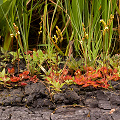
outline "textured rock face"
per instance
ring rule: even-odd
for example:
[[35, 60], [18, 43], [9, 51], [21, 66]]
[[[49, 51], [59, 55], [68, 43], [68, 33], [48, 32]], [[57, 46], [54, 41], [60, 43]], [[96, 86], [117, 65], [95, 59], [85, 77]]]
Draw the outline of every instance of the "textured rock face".
[[120, 108], [115, 111], [111, 114], [109, 114], [109, 111], [104, 111], [98, 108], [89, 108], [67, 107], [60, 107], [60, 108], [56, 110], [54, 114], [52, 112], [54, 111], [45, 108], [35, 109], [31, 109], [23, 107], [12, 107], [8, 106], [10, 107], [0, 107], [0, 120], [120, 120]]
[[48, 111], [44, 110], [40, 109], [42, 110], [33, 111], [28, 109], [29, 108], [21, 107], [0, 107], [0, 113], [1, 117], [0, 115], [0, 120], [50, 120], [51, 111], [50, 110]]
[[120, 90], [116, 89], [115, 91], [97, 90], [88, 90], [84, 90], [79, 87], [75, 86], [69, 86], [69, 88], [66, 87], [66, 88], [63, 92], [54, 94], [52, 97], [52, 101], [49, 92], [45, 85], [43, 85], [41, 81], [40, 83], [36, 83], [25, 86], [25, 88], [9, 89], [5, 89], [0, 91], [0, 120], [120, 120]]

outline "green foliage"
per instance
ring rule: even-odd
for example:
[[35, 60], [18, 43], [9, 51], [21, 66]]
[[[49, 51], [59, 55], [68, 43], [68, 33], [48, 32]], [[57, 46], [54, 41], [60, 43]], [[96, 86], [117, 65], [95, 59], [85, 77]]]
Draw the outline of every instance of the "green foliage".
[[11, 42], [11, 38], [10, 33], [11, 35], [11, 31], [10, 26], [11, 28], [13, 21], [14, 23], [15, 18], [14, 14], [15, 16], [15, 9], [14, 8], [16, 0], [5, 0], [1, 3], [3, 4], [0, 4], [0, 14], [1, 12], [0, 17], [0, 21], [1, 19], [0, 26], [1, 31], [0, 34], [1, 36], [5, 36], [4, 44], [3, 48], [6, 50], [9, 50]]
[[[71, 1], [65, 0], [65, 3], [69, 5], [68, 6], [66, 5], [68, 7], [67, 12], [69, 14], [68, 18], [70, 16], [72, 26], [74, 33], [74, 42], [75, 48], [78, 53], [81, 52], [85, 59], [85, 64], [87, 64], [87, 59], [95, 61], [101, 52], [104, 52], [104, 57], [108, 55], [110, 50], [112, 34], [113, 22], [113, 17], [116, 5], [116, 0], [111, 1], [111, 0], [106, 1], [102, 0], [97, 0], [99, 1], [93, 0], [94, 1], [84, 0], [75, 0], [70, 3], [70, 2]], [[103, 20], [106, 25], [107, 26], [100, 27], [102, 26], [100, 23], [100, 19], [104, 19]], [[101, 27], [102, 29], [102, 34], [101, 31]], [[105, 29], [107, 28], [108, 30]]]
[[[19, 77], [15, 77], [13, 73], [6, 77], [5, 71], [6, 63], [0, 63], [4, 66], [2, 72], [0, 72], [0, 84], [6, 85], [7, 82], [15, 83], [21, 84], [20, 80], [25, 81], [28, 79], [37, 81], [35, 74], [40, 74], [43, 72], [47, 81], [50, 85], [55, 91], [60, 91], [64, 84], [68, 84], [70, 85], [75, 83], [84, 87], [91, 86], [96, 87], [109, 88], [108, 81], [113, 80], [118, 80], [120, 75], [120, 69], [119, 56], [115, 56], [111, 58], [109, 55], [111, 46], [111, 42], [113, 31], [113, 23], [114, 13], [116, 5], [116, 0], [71, 0], [73, 1], [67, 0], [56, 0], [56, 3], [51, 0], [50, 1], [46, 0], [40, 3], [40, 0], [33, 6], [33, 0], [31, 0], [29, 10], [27, 7], [29, 0], [2, 0], [0, 3], [0, 28], [1, 30], [0, 35], [5, 37], [3, 49], [1, 48], [3, 55], [1, 56], [2, 60], [8, 62], [11, 54], [13, 57], [12, 62], [18, 59], [19, 64], [19, 59], [24, 57], [26, 61], [27, 72], [22, 73]], [[28, 51], [29, 47], [28, 40], [31, 21], [33, 9], [40, 8], [39, 13], [43, 5], [43, 15], [39, 17], [41, 17], [39, 36], [42, 32], [42, 44], [37, 46], [47, 48], [45, 52], [41, 50], [33, 51]], [[10, 49], [10, 47], [14, 36], [17, 42], [17, 52], [5, 52]], [[58, 68], [59, 64], [63, 62], [58, 54], [60, 54], [63, 56], [69, 56], [65, 64], [63, 69]], [[75, 49], [82, 58], [78, 61], [71, 57], [73, 51], [73, 44]], [[51, 19], [49, 17], [48, 5], [51, 5], [53, 9], [53, 13]], [[63, 17], [62, 26], [58, 27], [59, 14]], [[68, 71], [72, 69], [76, 71], [74, 76], [68, 75]], [[65, 38], [67, 42], [65, 50], [64, 54], [62, 46], [63, 45]], [[23, 57], [22, 57], [20, 53], [20, 49], [22, 51]], [[96, 61], [100, 65], [96, 66]], [[56, 29], [56, 33], [52, 32]], [[29, 76], [29, 71], [30, 73], [32, 77]], [[26, 76], [26, 78], [21, 78]], [[68, 68], [65, 67], [68, 66]], [[93, 69], [96, 68], [96, 70]]]
[[107, 60], [109, 64], [109, 66], [117, 70], [117, 72], [120, 78], [120, 55], [118, 54], [116, 54], [110, 58], [108, 55]]
[[51, 67], [48, 72], [49, 73], [48, 76], [43, 77], [47, 80], [47, 83], [50, 84], [51, 89], [52, 87], [54, 91], [59, 92], [61, 91], [61, 89], [65, 83], [66, 80], [67, 80], [66, 84], [67, 83], [71, 83], [69, 82], [68, 82], [69, 79], [66, 78], [71, 77], [66, 74], [68, 73], [67, 69], [64, 70], [60, 69], [62, 70], [57, 70], [57, 71], [53, 69], [59, 69], [57, 68], [52, 69], [54, 68], [52, 67]]
[[[48, 49], [45, 51], [40, 50], [40, 49], [36, 51], [28, 51], [25, 58], [26, 58], [27, 64], [28, 62], [27, 67], [30, 71], [32, 75], [33, 75], [35, 71], [38, 73], [40, 73], [41, 69], [45, 74], [48, 74], [47, 69], [46, 71], [47, 68], [55, 65], [59, 65], [61, 63], [61, 59], [58, 55], [57, 57], [57, 53], [54, 53], [57, 51], [54, 51], [54, 49], [51, 45], [50, 49]], [[44, 52], [46, 53], [43, 53]]]
[[[11, 34], [13, 34], [15, 37], [18, 31], [20, 31], [19, 33], [20, 33], [22, 37], [23, 45], [21, 43], [21, 39], [19, 35], [16, 40], [17, 40], [22, 52], [27, 50], [29, 48], [28, 43], [28, 39], [30, 26], [32, 14], [32, 12], [39, 4], [40, 0], [38, 0], [36, 4], [33, 7], [33, 0], [31, 0], [30, 5], [31, 5], [29, 10], [27, 7], [28, 1], [29, 0], [5, 0], [7, 1], [3, 1], [3, 2], [0, 6], [0, 14], [1, 12], [0, 18], [1, 20], [0, 25], [0, 29], [2, 30], [0, 35], [3, 36], [5, 36], [4, 46], [2, 47], [6, 50], [9, 50], [10, 48], [11, 41], [12, 39], [10, 35]], [[18, 30], [16, 33], [16, 30], [13, 24], [15, 24], [18, 28]]]
[[0, 71], [0, 85], [4, 85], [5, 88], [7, 84], [8, 87], [10, 85], [6, 83], [10, 80], [9, 76], [8, 78], [5, 72], [5, 67], [2, 71], [1, 73]]
[[19, 58], [20, 59], [24, 58], [23, 57], [20, 52], [20, 48], [19, 48], [17, 53], [17, 51], [15, 52], [9, 52], [13, 57], [12, 62], [13, 62]]
[[9, 61], [10, 56], [9, 52], [5, 51], [1, 46], [1, 51], [2, 55], [0, 57], [2, 60], [3, 61]]
[[65, 83], [61, 83], [58, 81], [54, 81], [49, 78], [47, 78], [48, 82], [49, 85], [50, 83], [50, 87], [54, 89], [53, 90], [57, 91], [55, 92], [60, 92], [61, 90], [61, 89]]
[[0, 86], [1, 84], [0, 88], [1, 86], [5, 87], [9, 87], [10, 88], [15, 87], [28, 85], [26, 84], [31, 81], [35, 83], [39, 80], [38, 79], [36, 75], [32, 76], [29, 76], [29, 71], [25, 71], [21, 73], [16, 77], [15, 74], [15, 69], [13, 68], [10, 69], [9, 67], [6, 75], [5, 71], [5, 67], [2, 71], [1, 73], [0, 71]]

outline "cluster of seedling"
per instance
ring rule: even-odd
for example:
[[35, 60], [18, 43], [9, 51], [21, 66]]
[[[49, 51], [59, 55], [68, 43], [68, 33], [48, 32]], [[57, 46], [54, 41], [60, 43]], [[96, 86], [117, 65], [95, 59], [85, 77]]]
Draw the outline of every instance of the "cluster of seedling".
[[0, 71], [0, 84], [4, 86], [5, 87], [9, 88], [10, 86], [10, 88], [13, 87], [22, 86], [26, 86], [28, 82], [32, 81], [32, 82], [36, 83], [38, 80], [37, 76], [36, 75], [32, 76], [29, 75], [29, 71], [25, 71], [21, 73], [20, 72], [18, 76], [15, 76], [15, 69], [13, 68], [10, 69], [9, 67], [6, 75], [5, 70], [4, 68], [2, 71], [1, 73]]
[[[117, 69], [110, 69], [106, 67], [102, 67], [97, 70], [96, 70], [91, 67], [90, 67], [83, 68], [86, 70], [84, 71], [77, 70], [75, 73], [75, 78], [74, 82], [78, 84], [78, 85], [82, 85], [82, 87], [92, 86], [96, 88], [100, 87], [103, 88], [108, 89], [110, 86], [109, 81], [113, 80], [116, 81], [120, 79], [118, 72], [117, 74]], [[85, 72], [83, 75], [82, 72]]]
[[[119, 70], [115, 68], [117, 68], [119, 67], [117, 66], [114, 68], [105, 67], [101, 67], [94, 69], [94, 67], [88, 67], [83, 66], [83, 68], [75, 70], [71, 75], [69, 71], [72, 69], [64, 67], [63, 69], [62, 69], [58, 67], [59, 64], [57, 63], [61, 63], [61, 59], [58, 59], [56, 60], [56, 57], [55, 56], [51, 56], [51, 54], [47, 54], [47, 52], [44, 54], [42, 50], [37, 50], [39, 51], [29, 51], [26, 53], [25, 53], [27, 56], [28, 67], [28, 71], [25, 71], [18, 73], [17, 77], [15, 74], [15, 69], [13, 68], [8, 68], [7, 73], [5, 71], [5, 67], [0, 74], [0, 84], [5, 86], [4, 87], [24, 86], [28, 84], [27, 83], [31, 81], [33, 82], [37, 82], [38, 80], [37, 76], [38, 74], [38, 73], [34, 71], [39, 71], [40, 73], [40, 68], [44, 73], [44, 77], [45, 79], [55, 91], [60, 91], [64, 84], [77, 84], [82, 86], [83, 87], [93, 86], [95, 88], [103, 88], [107, 89], [111, 87], [110, 82], [112, 80], [116, 81], [120, 79], [119, 74]], [[48, 66], [49, 70], [47, 72], [46, 66], [45, 66], [42, 64], [46, 62], [49, 67]], [[115, 57], [113, 60], [112, 59], [110, 60], [115, 62]], [[30, 70], [30, 66], [35, 66], [33, 67]], [[110, 64], [112, 65], [112, 61]], [[114, 56], [117, 57], [119, 56]], [[58, 60], [58, 62], [55, 62], [57, 61]], [[15, 58], [16, 60], [16, 57]], [[68, 62], [69, 64], [69, 61]]]
[[79, 70], [81, 69], [76, 70], [76, 73], [75, 71], [74, 76], [68, 75], [68, 70], [64, 70], [60, 73], [52, 72], [46, 79], [52, 86], [53, 88], [53, 85], [55, 89], [60, 90], [60, 89], [65, 83], [70, 84], [77, 84], [82, 86], [83, 87], [93, 86], [95, 88], [102, 88], [109, 89], [111, 87], [110, 82], [111, 80], [116, 81], [120, 79], [117, 69], [110, 69], [106, 67], [102, 67], [98, 69], [97, 70], [92, 67], [84, 67], [84, 70]]

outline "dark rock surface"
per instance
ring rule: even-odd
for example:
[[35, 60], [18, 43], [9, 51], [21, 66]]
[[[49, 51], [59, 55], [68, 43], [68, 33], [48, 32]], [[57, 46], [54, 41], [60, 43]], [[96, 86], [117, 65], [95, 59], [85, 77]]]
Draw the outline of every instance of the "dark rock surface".
[[84, 89], [79, 86], [72, 85], [70, 86], [63, 86], [63, 91], [59, 93], [56, 93], [51, 96], [47, 87], [41, 82], [37, 83], [32, 83], [28, 85], [23, 88], [6, 89], [0, 90], [0, 120], [120, 120], [120, 89], [115, 89], [111, 91], [110, 90], [94, 89], [88, 88]]
[[29, 108], [21, 107], [15, 107], [17, 106], [13, 107], [7, 106], [9, 107], [0, 107], [0, 120], [50, 120], [51, 111], [49, 110], [50, 111], [43, 109], [45, 110], [41, 109], [40, 110], [38, 109], [39, 110], [34, 110], [34, 111], [27, 109]]

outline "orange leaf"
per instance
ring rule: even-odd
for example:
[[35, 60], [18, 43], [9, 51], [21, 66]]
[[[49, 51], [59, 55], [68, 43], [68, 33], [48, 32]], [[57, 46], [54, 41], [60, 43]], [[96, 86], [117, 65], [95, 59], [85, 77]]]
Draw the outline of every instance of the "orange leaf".
[[81, 71], [78, 69], [75, 73], [75, 75], [81, 75]]
[[13, 74], [15, 73], [15, 69], [13, 68], [9, 69], [11, 68], [8, 68], [8, 73]]
[[117, 73], [117, 69], [116, 68], [112, 71], [115, 73]]
[[90, 84], [85, 84], [81, 87], [88, 87], [89, 85]]
[[9, 81], [13, 82], [17, 82], [21, 79], [18, 77], [13, 77], [9, 79], [11, 80]]
[[24, 82], [21, 82], [21, 83], [22, 86], [26, 86], [28, 84]]

